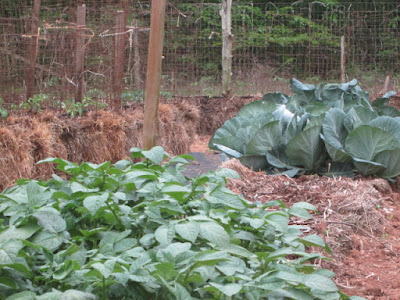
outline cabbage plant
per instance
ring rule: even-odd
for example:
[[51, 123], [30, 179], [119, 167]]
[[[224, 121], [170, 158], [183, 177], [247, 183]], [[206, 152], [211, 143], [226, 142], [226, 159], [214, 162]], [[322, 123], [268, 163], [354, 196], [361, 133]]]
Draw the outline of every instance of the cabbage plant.
[[292, 176], [300, 173], [311, 172], [352, 176], [355, 171], [365, 175], [375, 175], [390, 179], [400, 174], [400, 112], [395, 108], [387, 105], [393, 92], [388, 93], [372, 102], [368, 93], [362, 90], [355, 79], [347, 83], [339, 84], [322, 84], [317, 86], [303, 83], [293, 78], [290, 83], [293, 95], [289, 96], [278, 92], [266, 94], [261, 100], [252, 102], [241, 109], [235, 117], [225, 122], [214, 134], [208, 144], [211, 149], [219, 150], [231, 157], [237, 158], [245, 165], [256, 170], [265, 170], [271, 173], [282, 173]]

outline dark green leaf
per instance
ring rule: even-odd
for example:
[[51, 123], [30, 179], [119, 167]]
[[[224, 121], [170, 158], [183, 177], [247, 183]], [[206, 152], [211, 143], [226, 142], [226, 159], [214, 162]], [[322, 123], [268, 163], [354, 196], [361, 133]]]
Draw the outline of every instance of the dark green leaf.
[[87, 208], [92, 215], [95, 215], [100, 208], [104, 206], [105, 206], [107, 200], [109, 196], [109, 194], [110, 193], [106, 192], [100, 195], [95, 195], [86, 197], [83, 202], [84, 207]]
[[286, 153], [290, 159], [292, 161], [297, 165], [303, 166], [309, 170], [315, 170], [320, 164], [324, 157], [324, 148], [322, 140], [320, 138], [321, 126], [315, 126], [310, 128], [309, 128], [296, 135], [293, 139], [288, 142], [286, 149]]
[[368, 161], [372, 161], [376, 154], [385, 150], [393, 150], [400, 147], [399, 142], [393, 137], [394, 136], [385, 130], [367, 125], [362, 125], [350, 132], [345, 142], [345, 150], [354, 158], [360, 159]]
[[194, 243], [196, 240], [200, 231], [200, 228], [198, 224], [194, 221], [189, 221], [191, 222], [184, 222], [176, 224], [175, 227], [176, 232], [184, 239]]

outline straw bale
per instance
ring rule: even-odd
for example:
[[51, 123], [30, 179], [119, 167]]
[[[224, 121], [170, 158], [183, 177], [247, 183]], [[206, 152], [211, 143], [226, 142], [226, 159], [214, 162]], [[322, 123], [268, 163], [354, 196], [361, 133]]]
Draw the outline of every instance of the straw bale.
[[199, 108], [193, 105], [183, 102], [173, 105], [175, 106], [179, 113], [176, 114], [176, 122], [185, 126], [185, 130], [187, 131], [187, 135], [193, 139], [195, 139], [197, 135], [198, 129], [198, 127], [200, 123], [200, 112]]
[[235, 95], [229, 98], [209, 98], [205, 97], [199, 101], [198, 105], [200, 108], [200, 121], [198, 129], [198, 133], [203, 135], [212, 134], [228, 120], [235, 116], [242, 107], [246, 104], [256, 99], [252, 97], [240, 97]]
[[[0, 150], [1, 159], [0, 174], [0, 188], [11, 183], [16, 179], [21, 177], [46, 179], [55, 171], [55, 165], [49, 164], [34, 165], [37, 161], [50, 157], [59, 157], [77, 163], [84, 161], [99, 163], [106, 161], [113, 162], [128, 157], [130, 147], [142, 147], [143, 116], [143, 105], [141, 104], [126, 110], [121, 114], [105, 111], [90, 112], [83, 117], [71, 118], [61, 116], [55, 111], [49, 110], [39, 114], [32, 115], [10, 116], [4, 124], [1, 133], [2, 144]], [[159, 120], [158, 127], [159, 131], [158, 144], [164, 147], [166, 151], [173, 155], [189, 152], [190, 145], [196, 136], [197, 126], [200, 114], [198, 109], [194, 106], [186, 103], [160, 104], [159, 109]]]
[[135, 147], [142, 148], [142, 143], [143, 123], [144, 117], [143, 106], [137, 106], [134, 110], [130, 111], [130, 110], [126, 112], [124, 116], [125, 120], [125, 129], [124, 129], [126, 137], [126, 152], [128, 153], [130, 148]]
[[[75, 146], [76, 151], [83, 161], [89, 161], [95, 163], [100, 163], [106, 161], [116, 161], [126, 157], [125, 149], [126, 147], [126, 138], [124, 130], [125, 124], [125, 120], [118, 115], [107, 111], [103, 111], [101, 112], [90, 112], [87, 117], [78, 119], [77, 135], [71, 141]], [[74, 160], [76, 161], [77, 156]]]
[[33, 164], [34, 163], [29, 149], [31, 149], [31, 143], [23, 127], [14, 122], [13, 126], [0, 128], [0, 190], [12, 184], [16, 179], [23, 178], [30, 178], [32, 174]]
[[[158, 127], [158, 133], [157, 144], [162, 146], [168, 152], [173, 155], [176, 155], [188, 152], [191, 144], [196, 135], [196, 130], [198, 114], [198, 110], [192, 105], [166, 104], [160, 104], [158, 114], [159, 118]], [[144, 119], [143, 106], [136, 106], [135, 108], [124, 116], [126, 123], [125, 133], [127, 137], [127, 143], [128, 149], [132, 147], [142, 147], [143, 119]]]
[[174, 155], [181, 154], [188, 152], [193, 139], [196, 137], [196, 128], [197, 124], [196, 119], [197, 118], [196, 109], [192, 106], [185, 104], [177, 104], [171, 105], [161, 104], [159, 111], [159, 130], [158, 143], [164, 147], [166, 151]]
[[[31, 145], [30, 154], [32, 158], [33, 162], [37, 162], [46, 158], [55, 156], [53, 145], [55, 144], [53, 135], [49, 127], [46, 123], [39, 122], [35, 121], [31, 131], [28, 132]], [[50, 177], [54, 172], [54, 166], [51, 164], [38, 164], [33, 170], [32, 177], [37, 178], [44, 179]]]

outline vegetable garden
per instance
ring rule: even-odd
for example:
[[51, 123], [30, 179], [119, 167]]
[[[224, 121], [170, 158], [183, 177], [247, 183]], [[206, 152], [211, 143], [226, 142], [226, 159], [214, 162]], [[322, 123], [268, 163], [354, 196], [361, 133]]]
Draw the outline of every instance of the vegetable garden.
[[[236, 112], [224, 110], [225, 105], [217, 98], [213, 110], [218, 120], [199, 121], [206, 111], [199, 111], [191, 116], [200, 124], [194, 127], [191, 135], [216, 131], [210, 141], [211, 146], [262, 172], [255, 172], [233, 160], [223, 163], [225, 167], [191, 178], [183, 174], [184, 167], [192, 158], [188, 155], [170, 156], [159, 146], [147, 151], [136, 148], [129, 148], [130, 157], [115, 162], [73, 163], [66, 158], [43, 158], [37, 167], [48, 166], [45, 180], [20, 179], [0, 193], [1, 203], [1, 298], [8, 299], [272, 299], [361, 299], [350, 294], [365, 296], [381, 294], [372, 289], [352, 290], [350, 284], [341, 285], [332, 270], [344, 276], [338, 264], [357, 249], [356, 241], [371, 241], [378, 244], [382, 252], [396, 259], [398, 250], [375, 235], [386, 235], [395, 212], [387, 199], [396, 199], [396, 184], [389, 185], [385, 180], [362, 181], [342, 178], [342, 176], [377, 175], [390, 179], [398, 175], [397, 166], [379, 158], [397, 151], [396, 127], [399, 111], [389, 104], [391, 93], [371, 102], [367, 94], [355, 82], [314, 86], [292, 79], [292, 96], [279, 93], [267, 94], [259, 100], [245, 98], [231, 99], [231, 107], [236, 107]], [[204, 110], [213, 102], [202, 98], [196, 105]], [[64, 117], [64, 121], [84, 121], [88, 116]], [[106, 112], [94, 111], [99, 121], [106, 120]], [[296, 196], [307, 185], [316, 192], [303, 190], [303, 198]], [[344, 236], [352, 236], [351, 244], [340, 241]], [[227, 121], [223, 124], [218, 111], [225, 113]], [[162, 111], [178, 104], [164, 103]], [[358, 153], [354, 150], [362, 141], [365, 145]], [[322, 174], [316, 178], [299, 174]], [[344, 195], [339, 195], [334, 189], [344, 189]], [[186, 103], [186, 114], [194, 111]], [[3, 138], [2, 143], [7, 148], [10, 142]], [[10, 115], [3, 125], [14, 119]], [[167, 113], [165, 123], [172, 121]], [[182, 147], [181, 152], [186, 153], [190, 149]], [[20, 126], [25, 117], [20, 114]], [[368, 133], [359, 134], [360, 128]], [[245, 121], [250, 115], [252, 122]], [[298, 143], [299, 135], [304, 141]], [[335, 263], [329, 261], [333, 256]]]
[[[8, 82], [0, 101], [0, 300], [29, 299], [255, 299], [396, 299], [400, 297], [400, 281], [397, 277], [400, 260], [400, 113], [395, 92], [388, 92], [398, 84], [398, 61], [393, 56], [397, 48], [398, 7], [384, 1], [379, 6], [366, 4], [367, 15], [359, 17], [363, 5], [334, 1], [283, 3], [278, 5], [263, 1], [240, 4], [230, 11], [230, 1], [203, 3], [164, 2], [151, 12], [152, 24], [160, 23], [150, 29], [149, 62], [145, 94], [142, 89], [141, 64], [145, 56], [138, 39], [147, 41], [150, 1], [138, 1], [131, 7], [128, 1], [100, 1], [99, 7], [83, 5], [81, 1], [35, 1], [18, 4], [8, 0], [1, 4], [0, 27], [3, 38], [0, 60], [5, 62]], [[348, 75], [354, 72], [358, 48], [350, 42], [359, 28], [369, 28], [375, 46], [364, 48], [361, 74], [372, 68], [387, 80], [378, 96], [376, 86], [365, 88], [356, 79], [346, 82], [346, 54], [353, 54]], [[193, 74], [179, 73], [167, 63], [163, 78], [160, 72], [162, 41], [160, 15], [167, 8], [166, 27], [175, 26], [190, 34], [179, 39], [167, 38], [165, 61], [182, 61]], [[280, 92], [269, 84], [265, 95], [236, 96], [240, 81], [261, 65], [267, 69], [247, 82], [271, 73], [265, 82], [279, 81], [284, 84]], [[192, 80], [201, 76], [191, 87], [198, 85], [203, 96], [180, 97], [176, 88]], [[288, 78], [294, 71], [305, 77], [318, 75], [315, 85]], [[192, 43], [211, 44], [207, 58], [189, 57], [195, 53], [206, 54]], [[375, 19], [366, 19], [373, 11], [379, 15], [386, 31], [378, 34]], [[63, 48], [52, 56], [45, 51], [53, 41], [62, 41]], [[320, 78], [338, 77], [339, 53], [342, 83], [321, 83]], [[29, 59], [17, 46], [29, 38]], [[12, 68], [17, 62], [28, 64], [26, 75]], [[100, 38], [102, 48], [90, 49], [89, 44]], [[217, 88], [207, 90], [204, 86], [218, 78]], [[202, 29], [196, 39], [189, 31], [197, 26]], [[219, 71], [221, 43], [223, 51], [221, 84]], [[25, 78], [22, 88], [9, 78]], [[244, 68], [232, 77], [232, 64]], [[73, 53], [72, 57], [58, 55], [67, 49]], [[235, 25], [233, 40], [230, 28], [231, 17]], [[106, 8], [123, 8], [113, 15]], [[24, 20], [32, 5], [32, 19]], [[270, 54], [271, 44], [278, 48], [275, 54]], [[220, 8], [222, 22], [214, 17]], [[55, 38], [48, 31], [63, 33]], [[74, 85], [75, 99], [70, 98], [71, 90]], [[226, 87], [233, 78], [237, 85]], [[71, 51], [71, 36], [76, 47]], [[268, 60], [278, 63], [273, 69]], [[222, 26], [221, 34], [213, 30]], [[115, 27], [106, 27], [115, 20]]]

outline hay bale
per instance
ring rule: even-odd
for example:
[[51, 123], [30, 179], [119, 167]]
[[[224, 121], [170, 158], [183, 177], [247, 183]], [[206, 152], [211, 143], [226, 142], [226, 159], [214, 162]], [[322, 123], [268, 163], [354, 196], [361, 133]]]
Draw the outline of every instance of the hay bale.
[[28, 178], [32, 177], [33, 161], [30, 150], [32, 146], [27, 134], [23, 127], [17, 124], [15, 124], [7, 128], [5, 127], [0, 128], [0, 190], [11, 185], [16, 179], [23, 178]]
[[97, 163], [101, 163], [107, 161], [112, 161], [114, 162], [125, 157], [126, 137], [124, 130], [125, 124], [125, 120], [117, 114], [105, 111], [100, 112], [90, 112], [86, 117], [77, 119], [77, 123], [76, 136], [70, 140], [75, 150], [74, 153], [78, 153], [79, 157], [73, 157], [73, 161], [81, 162], [82, 160]]
[[[107, 111], [90, 112], [85, 116], [72, 119], [59, 117], [55, 111], [46, 111], [41, 114], [9, 117], [0, 131], [0, 153], [1, 157], [0, 178], [0, 188], [10, 185], [14, 180], [22, 177], [39, 179], [47, 179], [56, 171], [53, 164], [34, 165], [37, 161], [50, 157], [59, 157], [77, 163], [88, 161], [95, 163], [101, 163], [105, 161], [115, 162], [128, 156], [130, 147], [142, 147], [143, 115], [143, 105], [137, 105], [126, 111], [123, 115]], [[158, 142], [170, 154], [175, 155], [188, 152], [192, 141], [196, 136], [198, 122], [200, 115], [199, 110], [194, 106], [186, 103], [168, 104], [159, 105], [159, 120], [158, 127], [159, 131]]]
[[206, 135], [213, 134], [218, 128], [222, 126], [224, 122], [230, 119], [235, 116], [242, 107], [252, 101], [257, 100], [252, 97], [240, 97], [235, 95], [229, 98], [210, 98], [204, 97], [198, 101], [198, 105], [200, 108], [200, 121], [198, 129], [198, 133], [202, 135]]
[[137, 147], [142, 148], [142, 141], [143, 125], [144, 115], [143, 106], [137, 106], [131, 111], [126, 111], [126, 114], [124, 115], [125, 123], [125, 127], [124, 129], [126, 137], [126, 153], [129, 153], [129, 149], [133, 147]]
[[175, 114], [176, 118], [175, 119], [177, 123], [184, 125], [185, 129], [187, 132], [188, 136], [192, 138], [194, 140], [197, 135], [198, 131], [198, 127], [200, 123], [200, 110], [197, 106], [193, 105], [183, 102], [174, 105], [176, 108], [178, 113]]
[[61, 120], [53, 111], [46, 111], [39, 115], [38, 116], [38, 120], [43, 123], [47, 124], [48, 129], [51, 133], [52, 154], [55, 158], [56, 157], [64, 159], [68, 159], [68, 151], [66, 147], [61, 138], [64, 131], [68, 131], [70, 121], [65, 120]]
[[[162, 146], [166, 151], [173, 155], [183, 154], [189, 152], [190, 145], [196, 136], [197, 129], [197, 125], [199, 118], [199, 111], [195, 106], [187, 104], [160, 104], [158, 114], [159, 118], [157, 144]], [[144, 117], [143, 106], [136, 106], [134, 109], [124, 116], [126, 123], [125, 133], [127, 136], [127, 141], [128, 149], [132, 147], [142, 147], [143, 121]]]
[[[34, 163], [47, 158], [55, 156], [53, 145], [55, 144], [52, 132], [47, 124], [35, 121], [30, 131], [28, 132], [31, 145], [30, 154]], [[54, 172], [54, 165], [45, 163], [47, 164], [42, 164], [36, 165], [33, 169], [31, 176], [38, 179], [46, 179], [50, 177]]]

